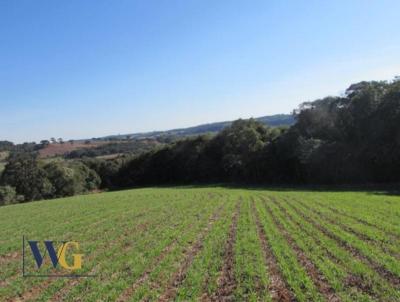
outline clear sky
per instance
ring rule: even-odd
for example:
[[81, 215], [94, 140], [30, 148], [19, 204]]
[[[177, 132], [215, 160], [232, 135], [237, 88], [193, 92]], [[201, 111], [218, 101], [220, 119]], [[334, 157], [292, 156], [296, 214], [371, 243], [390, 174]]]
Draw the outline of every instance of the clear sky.
[[128, 0], [63, 0], [0, 0], [0, 138], [19, 142], [37, 140], [53, 137], [80, 138], [191, 126], [203, 123], [291, 112], [299, 103], [328, 95], [340, 95], [353, 81], [389, 79], [400, 74], [400, 0], [370, 0], [301, 1], [269, 0], [236, 1], [232, 0]]

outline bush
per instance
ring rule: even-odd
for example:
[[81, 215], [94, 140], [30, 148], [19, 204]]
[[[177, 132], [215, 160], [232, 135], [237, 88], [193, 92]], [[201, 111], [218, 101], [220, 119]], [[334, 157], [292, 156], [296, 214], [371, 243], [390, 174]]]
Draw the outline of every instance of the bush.
[[47, 164], [44, 168], [48, 179], [52, 185], [53, 188], [52, 197], [57, 197], [70, 196], [87, 192], [98, 188], [101, 181], [97, 173], [83, 164], [78, 162], [66, 163], [68, 162], [54, 162]]
[[6, 205], [16, 203], [18, 202], [15, 188], [14, 188], [10, 186], [0, 186], [0, 205]]
[[109, 189], [114, 187], [115, 178], [122, 164], [122, 159], [116, 159], [108, 160], [93, 158], [86, 158], [82, 160], [83, 164], [92, 170], [94, 170], [100, 178], [101, 180], [100, 188], [105, 189]]
[[52, 189], [51, 184], [46, 177], [45, 172], [39, 165], [35, 154], [21, 152], [13, 154], [9, 159], [2, 176], [2, 184], [14, 187], [18, 195], [23, 195], [26, 201], [37, 200], [50, 197]]

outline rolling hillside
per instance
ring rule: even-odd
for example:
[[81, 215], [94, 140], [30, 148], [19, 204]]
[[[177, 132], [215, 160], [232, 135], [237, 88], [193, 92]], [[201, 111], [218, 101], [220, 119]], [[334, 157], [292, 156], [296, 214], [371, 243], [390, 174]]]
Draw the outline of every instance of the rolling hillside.
[[[140, 133], [135, 133], [119, 135], [113, 135], [100, 138], [101, 139], [119, 139], [128, 137], [136, 139], [151, 138], [156, 138], [164, 136], [173, 136], [180, 137], [210, 133], [215, 133], [220, 131], [224, 128], [232, 124], [232, 121], [227, 121], [223, 122], [218, 122], [200, 125], [186, 128], [182, 128], [163, 131], [156, 131]], [[267, 125], [272, 127], [285, 126], [290, 126], [294, 124], [294, 118], [292, 115], [284, 114], [276, 114], [278, 115], [266, 116], [260, 117], [255, 119]]]

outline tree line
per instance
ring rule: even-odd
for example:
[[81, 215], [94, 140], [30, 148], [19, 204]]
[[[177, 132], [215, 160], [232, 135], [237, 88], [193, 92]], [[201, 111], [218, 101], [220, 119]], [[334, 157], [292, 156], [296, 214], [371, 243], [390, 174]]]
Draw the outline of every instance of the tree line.
[[296, 123], [290, 127], [268, 127], [255, 120], [238, 120], [215, 135], [204, 135], [184, 139], [138, 155], [111, 160], [102, 160], [91, 158], [42, 164], [34, 157], [24, 159], [26, 155], [9, 160], [1, 178], [0, 199], [2, 195], [15, 194], [14, 199], [32, 200], [46, 198], [66, 196], [89, 191], [95, 188], [116, 189], [148, 185], [208, 183], [289, 184], [341, 184], [396, 183], [400, 181], [400, 79], [388, 82], [384, 81], [361, 82], [350, 86], [342, 96], [328, 97], [311, 102], [302, 103], [294, 112]]
[[153, 184], [207, 182], [232, 182], [266, 184], [344, 184], [391, 183], [400, 181], [400, 79], [389, 82], [361, 82], [350, 86], [343, 96], [325, 98], [301, 104], [295, 112], [296, 123], [291, 128], [269, 128], [254, 120], [238, 120], [214, 137], [199, 137], [178, 142], [168, 147], [145, 154], [134, 159], [122, 166], [117, 176], [119, 185], [126, 187]]

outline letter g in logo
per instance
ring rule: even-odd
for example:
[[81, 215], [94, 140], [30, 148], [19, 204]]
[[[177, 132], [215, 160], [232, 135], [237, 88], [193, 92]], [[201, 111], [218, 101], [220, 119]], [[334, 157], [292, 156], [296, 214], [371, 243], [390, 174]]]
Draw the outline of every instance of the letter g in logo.
[[72, 254], [73, 256], [73, 264], [69, 265], [66, 260], [66, 254], [67, 250], [70, 246], [76, 248], [74, 249], [79, 250], [79, 244], [78, 242], [70, 241], [71, 242], [66, 242], [62, 244], [59, 248], [57, 252], [57, 256], [59, 264], [64, 268], [70, 270], [82, 269], [82, 262], [83, 254]]

